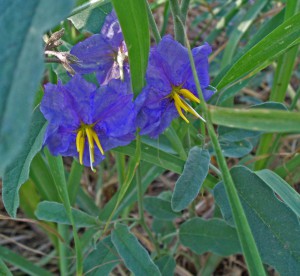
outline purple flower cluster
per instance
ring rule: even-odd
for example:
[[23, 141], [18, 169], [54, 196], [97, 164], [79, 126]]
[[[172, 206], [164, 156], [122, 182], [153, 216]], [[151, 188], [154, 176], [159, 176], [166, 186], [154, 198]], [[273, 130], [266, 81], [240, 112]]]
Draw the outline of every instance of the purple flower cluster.
[[95, 72], [98, 81], [100, 85], [105, 85], [112, 79], [120, 79], [130, 85], [130, 79], [127, 47], [124, 40], [121, 28], [117, 19], [116, 14], [113, 12], [105, 18], [106, 20], [103, 26], [100, 34], [96, 34], [77, 44], [71, 49], [70, 53], [79, 59], [78, 63], [72, 66], [76, 73], [83, 74], [87, 74]]
[[[80, 163], [92, 168], [104, 159], [104, 153], [112, 148], [129, 144], [135, 137], [136, 128], [140, 128], [140, 134], [156, 138], [168, 127], [173, 119], [179, 116], [188, 123], [185, 113], [188, 112], [199, 118], [198, 113], [191, 107], [191, 102], [200, 103], [198, 97], [186, 48], [181, 45], [170, 36], [163, 37], [160, 43], [151, 49], [146, 76], [147, 84], [133, 103], [133, 95], [130, 90], [130, 77], [127, 48], [116, 16], [114, 12], [108, 16], [100, 34], [94, 35], [73, 47], [70, 53], [78, 57], [79, 63], [73, 66], [76, 74], [65, 86], [60, 82], [56, 85], [48, 83], [45, 87], [45, 94], [40, 107], [42, 112], [49, 123], [46, 131], [44, 143], [53, 155], [72, 156], [78, 158]], [[209, 85], [208, 62], [208, 57], [211, 52], [211, 48], [207, 43], [192, 50], [193, 55], [204, 98], [207, 101], [212, 95], [211, 91], [206, 89]], [[81, 75], [95, 72], [101, 88], [86, 81]]]

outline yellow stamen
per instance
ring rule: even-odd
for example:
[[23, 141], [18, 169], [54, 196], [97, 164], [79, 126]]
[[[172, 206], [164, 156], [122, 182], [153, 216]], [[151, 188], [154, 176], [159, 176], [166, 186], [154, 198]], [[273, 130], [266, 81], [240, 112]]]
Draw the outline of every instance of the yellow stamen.
[[95, 161], [95, 147], [94, 143], [96, 144], [98, 148], [102, 155], [104, 155], [104, 151], [101, 145], [99, 138], [97, 134], [93, 128], [95, 124], [91, 124], [87, 125], [82, 123], [78, 130], [77, 129], [76, 142], [76, 148], [79, 154], [79, 160], [80, 164], [83, 164], [83, 158], [85, 143], [86, 138], [87, 136], [89, 150], [90, 164], [91, 169], [94, 171], [93, 164]]
[[104, 151], [102, 147], [98, 137], [95, 131], [92, 131], [92, 136], [96, 144], [102, 155], [104, 155]]
[[92, 163], [94, 162], [94, 143], [92, 134], [93, 130], [89, 127], [87, 127], [86, 130], [86, 135], [87, 133], [89, 148], [91, 164]]
[[84, 148], [85, 142], [85, 138], [84, 136], [80, 136], [79, 141], [79, 159], [81, 166], [83, 163], [83, 158]]
[[80, 150], [80, 139], [82, 135], [82, 130], [79, 130], [76, 137], [76, 147], [78, 153]]
[[186, 89], [181, 89], [177, 92], [182, 95], [186, 98], [194, 102], [199, 103], [200, 103], [200, 101], [193, 93]]
[[183, 104], [182, 100], [178, 94], [176, 93], [175, 92], [173, 98], [175, 102], [177, 102], [178, 105], [186, 111], [188, 111], [188, 108]]
[[183, 100], [183, 102], [187, 107], [189, 112], [200, 119], [204, 122], [206, 123], [206, 120], [199, 115], [188, 103]]
[[174, 99], [175, 106], [180, 116], [188, 123], [189, 123], [188, 119], [186, 118], [182, 112], [181, 107], [180, 108], [179, 102]]

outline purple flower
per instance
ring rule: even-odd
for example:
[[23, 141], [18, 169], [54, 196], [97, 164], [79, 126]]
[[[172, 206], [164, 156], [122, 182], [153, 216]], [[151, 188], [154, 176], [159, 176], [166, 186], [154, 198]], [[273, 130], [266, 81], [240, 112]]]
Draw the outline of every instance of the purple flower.
[[[137, 112], [137, 126], [141, 129], [140, 134], [149, 136], [155, 138], [165, 130], [174, 118], [181, 116], [187, 122], [189, 122], [183, 112], [189, 112], [198, 117], [199, 116], [186, 100], [199, 103], [198, 96], [189, 60], [187, 49], [168, 35], [163, 37], [160, 43], [155, 47], [151, 48], [146, 76], [147, 85], [136, 99], [135, 103]], [[211, 47], [206, 42], [204, 45], [194, 48], [192, 52], [194, 59], [203, 94], [205, 100], [208, 100], [214, 93], [206, 88], [209, 86], [208, 57], [211, 52]]]
[[80, 75], [75, 75], [68, 83], [64, 85], [60, 82], [56, 85], [48, 83], [45, 87], [45, 94], [40, 108], [45, 117], [49, 121], [44, 140], [44, 144], [48, 146], [50, 152], [54, 155], [70, 156], [77, 157], [81, 163], [92, 168], [105, 158], [104, 152], [115, 147], [129, 144], [134, 139], [135, 125], [135, 117], [136, 115], [132, 101], [133, 95], [119, 89], [119, 80], [112, 80], [107, 86], [103, 86], [98, 89], [95, 85], [87, 82]]
[[113, 12], [107, 16], [100, 34], [93, 35], [85, 40], [77, 44], [71, 49], [70, 53], [79, 59], [78, 64], [73, 64], [72, 66], [76, 73], [83, 74], [87, 74], [95, 72], [98, 81], [100, 85], [105, 85], [112, 79], [121, 79], [128, 83], [130, 83], [128, 56], [128, 52], [126, 46], [123, 36], [122, 31], [115, 13]]

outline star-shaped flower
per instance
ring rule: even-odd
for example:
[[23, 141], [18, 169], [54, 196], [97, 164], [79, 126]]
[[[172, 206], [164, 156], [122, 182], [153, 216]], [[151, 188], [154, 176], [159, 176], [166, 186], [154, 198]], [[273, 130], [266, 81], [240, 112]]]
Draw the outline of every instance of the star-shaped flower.
[[[179, 116], [187, 122], [189, 122], [183, 112], [188, 112], [198, 117], [200, 117], [188, 102], [200, 103], [197, 92], [188, 55], [187, 49], [168, 35], [162, 38], [161, 42], [150, 50], [150, 54], [146, 76], [147, 85], [140, 94], [135, 101], [137, 113], [137, 126], [141, 129], [140, 134], [149, 136], [155, 138], [165, 130], [170, 124], [173, 119]], [[214, 93], [206, 88], [209, 86], [208, 57], [211, 52], [211, 47], [206, 42], [204, 45], [194, 48], [192, 52], [195, 61], [197, 73], [199, 78], [203, 94], [205, 100], [208, 100]]]
[[120, 79], [130, 84], [129, 66], [128, 59], [128, 53], [120, 25], [116, 16], [115, 12], [113, 12], [107, 16], [100, 34], [96, 34], [77, 44], [71, 49], [70, 53], [78, 58], [78, 62], [72, 66], [75, 71], [80, 74], [87, 74], [95, 72], [98, 81], [100, 85], [105, 85], [112, 79]]
[[72, 156], [78, 158], [81, 163], [92, 168], [105, 158], [104, 152], [116, 147], [129, 144], [134, 138], [135, 126], [135, 119], [136, 115], [132, 101], [133, 94], [128, 94], [124, 87], [119, 80], [112, 80], [109, 85], [98, 88], [93, 84], [87, 82], [80, 75], [75, 75], [68, 83], [64, 85], [60, 82], [56, 85], [48, 83], [45, 87], [45, 93], [40, 108], [45, 117], [49, 122], [45, 136], [44, 143], [53, 155]]

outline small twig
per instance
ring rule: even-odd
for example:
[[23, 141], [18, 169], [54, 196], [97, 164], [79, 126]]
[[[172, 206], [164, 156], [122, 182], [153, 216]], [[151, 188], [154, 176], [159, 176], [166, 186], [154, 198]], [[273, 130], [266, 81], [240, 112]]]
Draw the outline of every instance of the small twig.
[[52, 57], [45, 57], [44, 61], [47, 63], [62, 63], [58, 58], [54, 57], [50, 58]]

